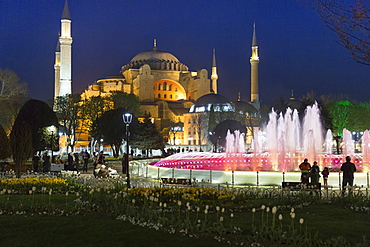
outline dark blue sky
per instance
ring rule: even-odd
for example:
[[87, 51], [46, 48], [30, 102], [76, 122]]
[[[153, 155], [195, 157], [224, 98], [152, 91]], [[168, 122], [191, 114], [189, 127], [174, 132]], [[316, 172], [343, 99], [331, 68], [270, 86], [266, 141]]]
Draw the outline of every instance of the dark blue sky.
[[[100, 78], [119, 73], [121, 67], [129, 62], [137, 54], [153, 47], [153, 38], [157, 38], [157, 48], [173, 54], [193, 72], [205, 68], [210, 72], [212, 60], [212, 49], [216, 48], [219, 93], [235, 101], [240, 90], [242, 99], [249, 101], [250, 83], [250, 63], [253, 22], [256, 22], [260, 58], [259, 71], [259, 81], [260, 97], [263, 103], [269, 103], [282, 95], [288, 98], [292, 89], [297, 99], [311, 90], [319, 94], [346, 94], [360, 101], [370, 101], [370, 67], [354, 62], [347, 50], [336, 43], [337, 39], [334, 33], [328, 30], [316, 14], [295, 1], [277, 0], [243, 0], [175, 1], [165, 0], [157, 1], [91, 0], [87, 1], [68, 0], [72, 20], [73, 86], [73, 93], [80, 93], [90, 84]], [[54, 76], [54, 55], [57, 42], [64, 0], [1, 0], [0, 5], [0, 68], [8, 68], [14, 70], [22, 80], [28, 83], [32, 98], [45, 100], [53, 98]]]

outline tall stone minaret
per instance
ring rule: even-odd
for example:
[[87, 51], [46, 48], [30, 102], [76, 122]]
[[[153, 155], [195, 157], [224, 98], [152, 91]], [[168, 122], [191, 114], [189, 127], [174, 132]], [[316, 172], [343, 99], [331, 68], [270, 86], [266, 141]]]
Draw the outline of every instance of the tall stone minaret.
[[58, 95], [59, 97], [60, 83], [60, 44], [58, 39], [55, 55], [55, 62], [54, 66], [55, 74], [55, 79], [54, 94], [54, 98], [55, 100]]
[[[61, 20], [61, 33], [59, 38], [60, 50], [59, 56], [60, 56], [59, 65], [60, 63], [60, 79], [59, 84], [57, 81], [55, 82], [56, 92], [58, 87], [60, 87], [55, 97], [60, 96], [64, 96], [72, 93], [72, 79], [71, 81], [72, 70], [71, 57], [72, 59], [71, 46], [72, 42], [71, 31], [71, 22], [69, 9], [67, 0], [65, 2], [63, 13]], [[55, 69], [55, 78], [57, 78], [57, 69]], [[57, 61], [57, 52], [56, 54], [56, 63]]]
[[256, 32], [255, 23], [254, 24], [253, 29], [252, 50], [252, 55], [250, 59], [251, 69], [251, 102], [254, 107], [258, 110], [260, 109], [260, 103], [258, 85], [258, 67], [259, 59], [258, 52], [258, 48], [256, 36]]
[[213, 54], [212, 67], [211, 82], [212, 80], [211, 85], [211, 91], [213, 91], [216, 95], [217, 93], [217, 81], [218, 77], [217, 72], [216, 60], [215, 49], [213, 49]]

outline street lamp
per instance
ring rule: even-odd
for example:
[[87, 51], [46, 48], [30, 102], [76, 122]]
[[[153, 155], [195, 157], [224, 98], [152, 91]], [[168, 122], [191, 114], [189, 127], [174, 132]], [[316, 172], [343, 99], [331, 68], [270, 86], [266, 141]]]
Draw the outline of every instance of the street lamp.
[[128, 143], [129, 137], [129, 126], [132, 120], [132, 114], [128, 113], [124, 113], [126, 114], [123, 114], [123, 120], [126, 126], [126, 156], [125, 163], [126, 171], [127, 187], [130, 188], [130, 182], [129, 165], [129, 141]]
[[100, 140], [100, 151], [104, 151], [104, 147], [103, 144], [104, 140], [102, 137]]
[[50, 126], [51, 134], [51, 163], [55, 162], [54, 161], [53, 150], [53, 146], [54, 132], [55, 126], [53, 125]]

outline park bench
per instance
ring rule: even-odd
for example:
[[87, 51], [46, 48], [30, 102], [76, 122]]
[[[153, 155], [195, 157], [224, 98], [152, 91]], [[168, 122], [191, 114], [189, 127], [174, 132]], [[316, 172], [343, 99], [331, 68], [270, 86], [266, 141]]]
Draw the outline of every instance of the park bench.
[[191, 181], [190, 179], [182, 178], [161, 178], [161, 181], [164, 186], [168, 185], [172, 186], [173, 185], [177, 186], [176, 185], [190, 186], [191, 185]]
[[310, 183], [292, 182], [282, 182], [282, 187], [283, 189], [296, 190], [294, 191], [303, 190], [321, 190], [321, 183]]

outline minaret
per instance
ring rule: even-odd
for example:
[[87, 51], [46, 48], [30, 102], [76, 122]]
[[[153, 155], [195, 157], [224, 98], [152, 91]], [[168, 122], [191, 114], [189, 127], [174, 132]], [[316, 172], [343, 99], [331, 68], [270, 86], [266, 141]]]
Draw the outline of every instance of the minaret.
[[[71, 49], [72, 40], [71, 33], [71, 22], [69, 9], [67, 0], [65, 2], [63, 13], [61, 20], [61, 34], [59, 38], [60, 48], [60, 76], [59, 91], [57, 96], [64, 96], [72, 93], [72, 85], [71, 87], [72, 82], [71, 77], [72, 73], [71, 58], [72, 58]], [[57, 81], [56, 83], [57, 87]]]
[[60, 85], [60, 44], [58, 40], [55, 55], [55, 62], [54, 66], [55, 74], [55, 81], [54, 94], [54, 98], [55, 98], [59, 95]]
[[258, 88], [258, 65], [259, 61], [258, 50], [256, 35], [255, 22], [253, 28], [253, 29], [252, 50], [252, 55], [250, 59], [251, 69], [251, 102], [254, 107], [258, 110], [260, 109], [260, 104]]
[[157, 50], [157, 41], [155, 38], [154, 40], [153, 44], [154, 42], [153, 46], [153, 50]]
[[218, 77], [217, 72], [216, 60], [215, 49], [213, 49], [213, 54], [212, 67], [211, 82], [212, 80], [211, 85], [211, 92], [215, 92], [213, 93], [217, 94], [217, 81]]

